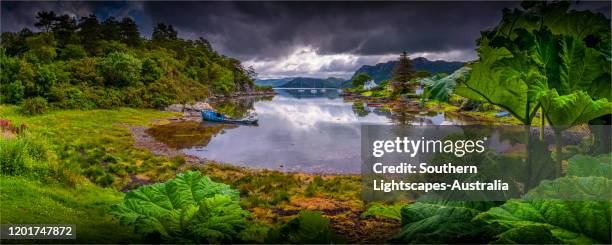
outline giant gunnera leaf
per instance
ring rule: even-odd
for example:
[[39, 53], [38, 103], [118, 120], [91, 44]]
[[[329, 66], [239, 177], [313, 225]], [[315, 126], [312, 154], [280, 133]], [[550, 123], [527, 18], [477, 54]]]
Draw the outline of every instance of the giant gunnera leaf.
[[199, 173], [190, 171], [179, 175], [174, 179], [161, 183], [143, 186], [126, 194], [123, 202], [112, 206], [111, 213], [120, 220], [121, 224], [131, 225], [135, 226], [135, 231], [144, 235], [150, 240], [177, 243], [218, 243], [239, 242], [239, 233], [250, 225], [245, 218], [250, 214], [238, 205], [239, 193], [225, 184], [213, 182], [210, 178]]
[[[609, 244], [611, 240], [611, 232], [612, 202], [610, 198], [612, 180], [604, 177], [593, 176], [585, 177], [579, 177], [574, 175], [584, 175], [588, 172], [580, 170], [583, 166], [578, 166], [584, 163], [585, 157], [570, 158], [569, 169], [573, 172], [571, 176], [562, 177], [552, 181], [544, 181], [537, 187], [529, 191], [523, 200], [511, 200], [499, 207], [492, 208], [488, 211], [479, 215], [475, 220], [483, 220], [491, 224], [499, 225], [502, 231], [497, 237], [497, 242], [506, 243], [512, 242], [517, 243], [572, 243], [579, 244], [602, 243]], [[602, 170], [593, 170], [589, 173], [602, 173]], [[592, 163], [589, 167], [596, 167]]]
[[612, 180], [612, 153], [595, 156], [581, 155], [576, 155], [568, 159], [569, 164], [568, 165], [567, 175], [572, 176], [579, 176], [583, 177], [594, 176], [604, 177]]
[[429, 86], [430, 90], [431, 99], [444, 102], [448, 101], [451, 95], [452, 95], [457, 84], [468, 80], [469, 74], [471, 67], [466, 66], [457, 70], [450, 75], [443, 77], [434, 77], [423, 79], [423, 82]]
[[437, 203], [426, 203], [418, 202], [413, 204], [404, 206], [401, 211], [402, 223], [402, 228], [401, 232], [390, 239], [389, 242], [394, 243], [425, 243], [429, 244], [450, 243], [486, 243], [491, 240], [495, 233], [495, 228], [479, 220], [472, 220], [482, 211], [470, 207], [480, 207], [483, 205], [477, 202]]

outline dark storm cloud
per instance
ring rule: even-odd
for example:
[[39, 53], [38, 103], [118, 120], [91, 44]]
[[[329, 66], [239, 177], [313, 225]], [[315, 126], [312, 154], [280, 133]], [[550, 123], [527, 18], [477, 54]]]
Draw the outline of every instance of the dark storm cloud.
[[152, 21], [173, 23], [183, 31], [200, 34], [221, 48], [235, 55], [261, 58], [261, 54], [270, 57], [286, 54], [292, 51], [294, 47], [308, 45], [318, 48], [319, 53], [350, 53], [363, 55], [396, 53], [402, 50], [410, 52], [440, 52], [474, 47], [474, 40], [478, 37], [481, 30], [494, 26], [500, 19], [502, 8], [517, 6], [517, 2], [325, 2], [197, 2], [189, 2], [178, 4], [170, 4], [163, 2], [148, 2], [143, 4], [143, 8], [149, 15]]
[[[286, 62], [268, 73], [289, 74], [304, 72], [283, 67], [311, 67], [311, 72], [317, 72], [313, 65], [323, 74], [328, 71], [349, 73], [366, 62], [375, 62], [391, 54], [396, 54], [404, 50], [412, 54], [444, 59], [467, 60], [474, 58], [475, 39], [479, 37], [481, 31], [495, 26], [501, 19], [502, 9], [518, 7], [519, 1], [460, 2], [415, 2], [222, 2], [159, 2], [13, 2], [1, 1], [2, 8], [2, 31], [16, 31], [24, 27], [32, 27], [35, 13], [40, 10], [51, 10], [76, 16], [82, 16], [93, 13], [102, 18], [113, 16], [120, 18], [126, 16], [134, 17], [144, 36], [150, 36], [155, 23], [162, 22], [173, 25], [182, 37], [194, 39], [200, 37], [208, 39], [215, 49], [226, 55], [236, 57], [244, 61], [258, 62], [264, 68], [269, 67], [265, 61]], [[610, 2], [590, 2], [582, 1], [575, 8], [597, 10], [610, 17]], [[338, 54], [350, 54], [353, 58], [331, 56], [321, 59], [312, 58], [310, 65], [298, 64], [301, 57], [313, 57], [313, 55], [298, 55], [303, 48], [316, 52], [315, 57]]]
[[36, 11], [43, 9], [79, 16], [94, 13], [101, 17], [107, 17], [113, 15], [129, 15], [135, 18], [145, 34], [150, 35], [153, 25], [157, 22], [163, 22], [174, 25], [184, 37], [195, 38], [202, 36], [210, 41], [223, 52], [233, 56], [257, 58], [269, 58], [289, 53], [297, 46], [313, 46], [322, 54], [333, 53], [376, 54], [396, 53], [401, 50], [412, 52], [442, 51], [471, 48], [480, 30], [494, 26], [500, 18], [502, 8], [516, 6], [518, 2], [10, 2], [2, 1], [2, 29], [12, 31], [25, 27], [32, 27], [33, 18]]

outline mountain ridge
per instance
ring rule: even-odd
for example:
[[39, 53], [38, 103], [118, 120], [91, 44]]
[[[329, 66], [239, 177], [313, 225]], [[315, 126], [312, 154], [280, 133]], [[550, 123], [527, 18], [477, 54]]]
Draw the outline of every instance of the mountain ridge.
[[[449, 61], [439, 60], [431, 61], [423, 57], [418, 57], [410, 60], [416, 71], [426, 71], [433, 74], [443, 72], [449, 74], [462, 67], [466, 64], [465, 62], [453, 61]], [[355, 72], [351, 78], [355, 76], [360, 73], [364, 72], [371, 76], [374, 80], [374, 81], [378, 83], [384, 80], [390, 79], [392, 75], [392, 71], [397, 61], [387, 61], [389, 62], [379, 63], [375, 65], [364, 65]]]
[[[393, 67], [395, 66], [396, 61], [390, 61], [381, 63], [373, 65], [362, 65], [348, 80], [334, 77], [323, 78], [307, 77], [292, 77], [273, 79], [256, 79], [255, 84], [262, 86], [270, 86], [278, 88], [344, 88], [352, 86], [351, 81], [354, 76], [360, 73], [364, 72], [371, 76], [375, 82], [379, 83], [384, 80], [390, 79], [392, 74]], [[467, 63], [464, 62], [439, 60], [431, 61], [423, 57], [417, 57], [417, 58], [410, 60], [417, 71], [426, 71], [430, 73], [438, 73], [443, 72], [449, 74], [462, 67]]]

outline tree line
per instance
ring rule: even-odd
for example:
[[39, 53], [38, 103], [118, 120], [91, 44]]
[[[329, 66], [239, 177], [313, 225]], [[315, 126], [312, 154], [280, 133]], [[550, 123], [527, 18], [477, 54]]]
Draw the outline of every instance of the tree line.
[[34, 25], [40, 31], [36, 32], [26, 28], [16, 32], [2, 32], [0, 43], [0, 65], [3, 71], [0, 77], [0, 102], [5, 103], [29, 105], [34, 104], [40, 109], [25, 111], [32, 113], [44, 111], [45, 107], [90, 109], [95, 108], [110, 108], [122, 106], [139, 107], [161, 107], [171, 104], [199, 100], [215, 94], [225, 94], [253, 89], [255, 73], [253, 69], [243, 67], [239, 60], [221, 55], [214, 51], [206, 39], [191, 40], [180, 38], [172, 25], [157, 22], [150, 39], [144, 38], [141, 34], [135, 21], [128, 16], [119, 20], [113, 17], [101, 20], [94, 15], [77, 18], [66, 15], [59, 15], [52, 11], [41, 11], [36, 14]]

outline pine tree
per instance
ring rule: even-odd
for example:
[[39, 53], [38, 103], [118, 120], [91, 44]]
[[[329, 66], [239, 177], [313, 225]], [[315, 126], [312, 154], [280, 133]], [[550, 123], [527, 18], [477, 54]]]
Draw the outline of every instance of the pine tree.
[[393, 70], [392, 77], [393, 85], [395, 92], [400, 94], [404, 93], [409, 92], [409, 81], [415, 76], [416, 72], [405, 50], [401, 55], [395, 66]]
[[96, 16], [91, 14], [87, 17], [81, 17], [78, 24], [79, 30], [79, 34], [81, 41], [81, 43], [84, 47], [87, 52], [91, 55], [95, 54], [95, 48], [97, 43], [102, 36], [101, 30], [101, 25], [98, 20]]
[[36, 21], [34, 24], [34, 26], [40, 29], [45, 32], [49, 32], [53, 26], [57, 18], [56, 12], [52, 11], [41, 11], [36, 13]]
[[135, 21], [129, 17], [124, 17], [120, 23], [120, 31], [121, 41], [131, 47], [136, 47], [140, 46], [141, 40], [140, 34], [138, 30], [138, 28]]

